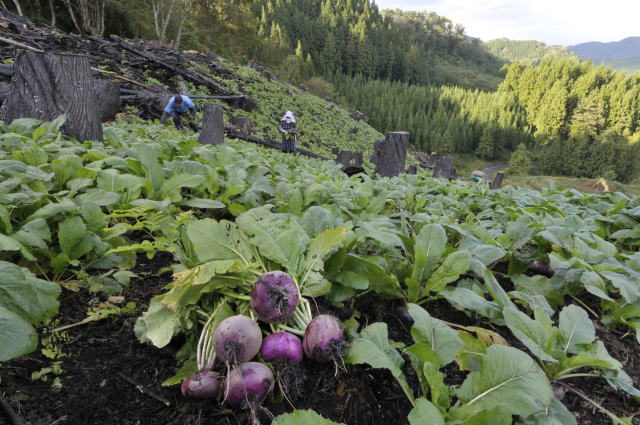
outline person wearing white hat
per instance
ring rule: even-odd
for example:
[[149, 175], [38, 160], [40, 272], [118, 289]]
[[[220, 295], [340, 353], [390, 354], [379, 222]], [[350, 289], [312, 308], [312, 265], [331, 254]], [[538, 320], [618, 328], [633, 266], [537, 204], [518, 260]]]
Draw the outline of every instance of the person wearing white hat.
[[282, 135], [282, 149], [284, 152], [288, 152], [292, 153], [296, 151], [296, 147], [295, 145], [296, 139], [296, 135], [298, 131], [294, 115], [291, 111], [287, 111], [281, 120], [279, 125], [278, 130]]

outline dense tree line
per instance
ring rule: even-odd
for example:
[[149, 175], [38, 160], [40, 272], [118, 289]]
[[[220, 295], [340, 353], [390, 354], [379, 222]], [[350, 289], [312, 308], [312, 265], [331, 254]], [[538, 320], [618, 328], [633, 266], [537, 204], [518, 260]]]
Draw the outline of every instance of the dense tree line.
[[456, 87], [421, 86], [404, 83], [368, 79], [362, 75], [351, 77], [341, 74], [333, 78], [338, 94], [346, 99], [352, 105], [366, 112], [370, 117], [370, 123], [382, 131], [405, 130], [411, 132], [411, 142], [420, 150], [442, 153], [473, 152], [486, 159], [496, 159], [513, 150], [521, 143], [531, 143], [533, 139], [526, 124], [525, 112], [517, 102], [514, 94], [505, 92], [493, 93]]

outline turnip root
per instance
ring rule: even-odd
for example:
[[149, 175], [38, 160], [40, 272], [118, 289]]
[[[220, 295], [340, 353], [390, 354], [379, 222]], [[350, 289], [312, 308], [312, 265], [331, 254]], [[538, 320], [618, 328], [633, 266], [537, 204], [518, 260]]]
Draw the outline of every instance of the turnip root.
[[281, 323], [291, 318], [298, 303], [300, 294], [296, 283], [291, 276], [281, 271], [273, 271], [264, 274], [257, 279], [252, 289], [250, 302], [252, 309], [258, 318], [263, 321], [272, 324]]
[[275, 380], [272, 372], [270, 368], [262, 363], [254, 362], [247, 362], [231, 370], [227, 377], [225, 388], [225, 403], [231, 407], [236, 408], [245, 405], [254, 411], [273, 389]]
[[320, 315], [313, 319], [307, 327], [304, 335], [303, 346], [305, 355], [309, 358], [320, 363], [325, 363], [339, 358], [343, 356], [346, 348], [346, 344], [343, 327], [338, 319], [330, 315]]
[[228, 364], [235, 365], [249, 361], [257, 354], [260, 349], [262, 342], [262, 336], [261, 331], [257, 323], [249, 317], [241, 315], [237, 315], [228, 318], [222, 321], [215, 330], [213, 335], [215, 354], [221, 359]]
[[184, 397], [188, 398], [206, 400], [211, 400], [215, 399], [219, 396], [222, 387], [221, 383], [224, 378], [219, 373], [208, 370], [203, 370], [192, 375], [184, 379], [181, 386], [181, 391]]
[[302, 361], [303, 355], [303, 351], [302, 344], [299, 338], [292, 334], [287, 332], [279, 332], [267, 336], [263, 341], [261, 349], [261, 353], [262, 357], [265, 361], [272, 362], [276, 360], [282, 360], [287, 361], [293, 364], [298, 364]]

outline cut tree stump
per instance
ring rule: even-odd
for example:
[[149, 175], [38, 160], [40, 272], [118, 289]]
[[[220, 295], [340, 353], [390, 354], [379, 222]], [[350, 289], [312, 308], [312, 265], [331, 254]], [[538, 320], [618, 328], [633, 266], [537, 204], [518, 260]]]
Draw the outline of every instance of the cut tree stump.
[[119, 84], [109, 80], [95, 79], [93, 84], [101, 122], [105, 122], [113, 120], [120, 109], [120, 86]]
[[100, 112], [94, 90], [94, 82], [87, 56], [46, 53], [18, 50], [14, 62], [14, 70], [9, 95], [6, 102], [6, 123], [18, 118], [33, 118], [45, 121], [50, 121], [61, 115], [66, 114], [67, 118], [61, 129], [64, 134], [80, 141], [91, 140], [102, 140], [103, 134], [100, 116]]
[[231, 119], [231, 123], [239, 132], [241, 134], [245, 136], [250, 136], [252, 132], [252, 123], [251, 119], [245, 117], [235, 116]]
[[453, 159], [449, 157], [444, 156], [437, 159], [435, 163], [433, 175], [434, 178], [443, 178], [452, 179], [456, 177], [456, 171], [453, 165]]
[[342, 165], [341, 169], [346, 175], [350, 176], [361, 173], [364, 173], [364, 169], [362, 165], [363, 160], [361, 152], [355, 152], [348, 150], [341, 150], [336, 157], [335, 162]]
[[410, 133], [406, 132], [388, 132], [385, 141], [381, 143], [376, 143], [375, 148], [376, 150], [373, 156], [375, 159], [375, 172], [383, 176], [388, 177], [397, 176], [404, 172]]
[[223, 116], [223, 109], [221, 105], [208, 103], [204, 105], [203, 112], [204, 118], [202, 128], [200, 132], [199, 142], [202, 144], [206, 144], [216, 146], [224, 143], [224, 138], [225, 130]]
[[414, 164], [408, 167], [405, 173], [408, 174], [412, 175], [416, 175], [417, 173], [417, 166]]
[[505, 173], [501, 171], [498, 171], [494, 179], [491, 183], [490, 185], [490, 189], [495, 190], [499, 189], [503, 186], [502, 185], [505, 175]]

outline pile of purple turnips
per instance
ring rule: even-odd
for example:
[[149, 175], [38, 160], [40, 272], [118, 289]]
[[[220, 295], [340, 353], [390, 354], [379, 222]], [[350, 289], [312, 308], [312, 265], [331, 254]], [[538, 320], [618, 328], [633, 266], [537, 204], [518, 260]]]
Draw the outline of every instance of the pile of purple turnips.
[[[300, 364], [304, 355], [314, 361], [324, 363], [337, 360], [344, 352], [346, 345], [343, 326], [338, 319], [330, 315], [322, 315], [312, 318], [309, 302], [301, 296], [298, 286], [292, 277], [281, 271], [273, 271], [264, 274], [257, 279], [252, 289], [250, 300], [252, 311], [259, 320], [271, 325], [271, 329], [281, 328], [288, 331], [271, 333], [263, 339], [260, 325], [250, 317], [238, 315], [227, 318], [219, 323], [213, 332], [210, 341], [216, 357], [225, 362], [228, 372], [226, 377], [210, 369], [214, 362], [208, 362], [209, 366], [186, 378], [181, 387], [183, 395], [188, 398], [217, 400], [223, 395], [222, 402], [232, 408], [247, 407], [254, 411], [274, 388], [275, 380], [271, 367], [263, 363], [251, 361], [260, 352], [262, 360], [274, 364]], [[304, 336], [302, 342], [294, 333]]]

